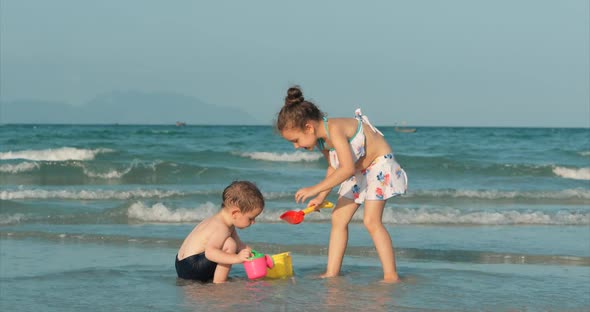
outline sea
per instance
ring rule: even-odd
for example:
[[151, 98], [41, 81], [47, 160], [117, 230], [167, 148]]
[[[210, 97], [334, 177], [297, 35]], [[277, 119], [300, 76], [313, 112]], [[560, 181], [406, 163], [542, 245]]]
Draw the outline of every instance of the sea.
[[[0, 125], [0, 311], [432, 311], [590, 311], [590, 128], [504, 128], [418, 127], [415, 133], [397, 133], [394, 127], [380, 127], [409, 178], [408, 194], [387, 201], [382, 220], [392, 237], [401, 283], [382, 284], [382, 271], [373, 243], [363, 224], [363, 207], [358, 210], [349, 227], [349, 241], [340, 277], [324, 279], [318, 277], [325, 270], [330, 227], [330, 210], [309, 214], [301, 224], [291, 225], [278, 218], [285, 211], [306, 208], [293, 200], [295, 191], [321, 181], [327, 164], [320, 153], [294, 150], [292, 144], [282, 139], [270, 126], [78, 125]], [[220, 285], [204, 284], [177, 279], [174, 266], [175, 255], [182, 241], [197, 223], [219, 211], [222, 189], [236, 179], [256, 182], [266, 198], [266, 207], [253, 226], [239, 231], [242, 240], [260, 252], [271, 254], [291, 252], [294, 274], [293, 278], [248, 280], [242, 265], [233, 265], [229, 282]], [[336, 187], [327, 199], [337, 202]]]

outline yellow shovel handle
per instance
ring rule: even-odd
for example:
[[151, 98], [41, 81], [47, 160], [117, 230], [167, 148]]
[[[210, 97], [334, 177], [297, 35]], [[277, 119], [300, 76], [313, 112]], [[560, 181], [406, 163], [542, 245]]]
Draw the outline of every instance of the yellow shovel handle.
[[[319, 206], [320, 210], [322, 208], [333, 208], [334, 206], [334, 204], [328, 201], [323, 201]], [[316, 206], [311, 206], [309, 207], [308, 207], [303, 210], [302, 210], [304, 214], [307, 214], [316, 210]]]

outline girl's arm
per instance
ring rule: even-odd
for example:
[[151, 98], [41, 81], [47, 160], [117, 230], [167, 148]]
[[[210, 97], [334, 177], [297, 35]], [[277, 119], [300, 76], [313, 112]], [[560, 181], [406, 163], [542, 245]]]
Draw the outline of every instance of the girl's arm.
[[303, 202], [308, 198], [317, 194], [331, 189], [337, 185], [343, 182], [354, 174], [355, 170], [355, 167], [352, 154], [349, 143], [344, 130], [339, 124], [329, 125], [329, 130], [331, 137], [331, 142], [338, 156], [339, 162], [339, 168], [334, 170], [332, 173], [319, 183], [311, 187], [305, 188], [298, 191], [295, 196], [296, 202]]
[[349, 142], [344, 130], [341, 125], [334, 123], [329, 128], [332, 146], [336, 151], [339, 162], [339, 168], [333, 170], [332, 174], [329, 175], [315, 186], [321, 191], [330, 190], [352, 176], [355, 171], [355, 166], [352, 153]]
[[[309, 206], [314, 205], [319, 206], [327, 197], [332, 190], [333, 189], [329, 189], [319, 193], [314, 199], [310, 200], [309, 205], [308, 203]], [[332, 174], [335, 170], [335, 169], [328, 164], [328, 168], [327, 168], [325, 177], [327, 177]], [[325, 155], [329, 152], [325, 151]], [[328, 159], [329, 155], [325, 157]]]

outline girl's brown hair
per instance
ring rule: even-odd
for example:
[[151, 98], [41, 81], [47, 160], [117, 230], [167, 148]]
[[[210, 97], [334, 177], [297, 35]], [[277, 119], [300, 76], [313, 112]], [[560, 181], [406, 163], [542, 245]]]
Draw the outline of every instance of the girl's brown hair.
[[320, 121], [324, 117], [324, 113], [320, 111], [318, 107], [311, 102], [304, 99], [302, 90], [299, 86], [295, 86], [288, 89], [284, 105], [278, 114], [276, 123], [276, 127], [279, 132], [287, 128], [291, 128], [304, 129], [307, 122], [311, 120]]

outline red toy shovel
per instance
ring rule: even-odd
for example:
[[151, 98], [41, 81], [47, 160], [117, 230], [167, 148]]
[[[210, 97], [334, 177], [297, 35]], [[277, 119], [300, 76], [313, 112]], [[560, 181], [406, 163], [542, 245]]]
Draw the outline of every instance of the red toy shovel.
[[[291, 224], [297, 224], [301, 223], [304, 219], [305, 215], [311, 212], [315, 211], [316, 207], [314, 206], [309, 206], [303, 210], [295, 211], [291, 210], [284, 213], [280, 216], [281, 219]], [[328, 201], [324, 201], [323, 203], [319, 205], [319, 208], [332, 208], [334, 207], [333, 203], [332, 203]]]

